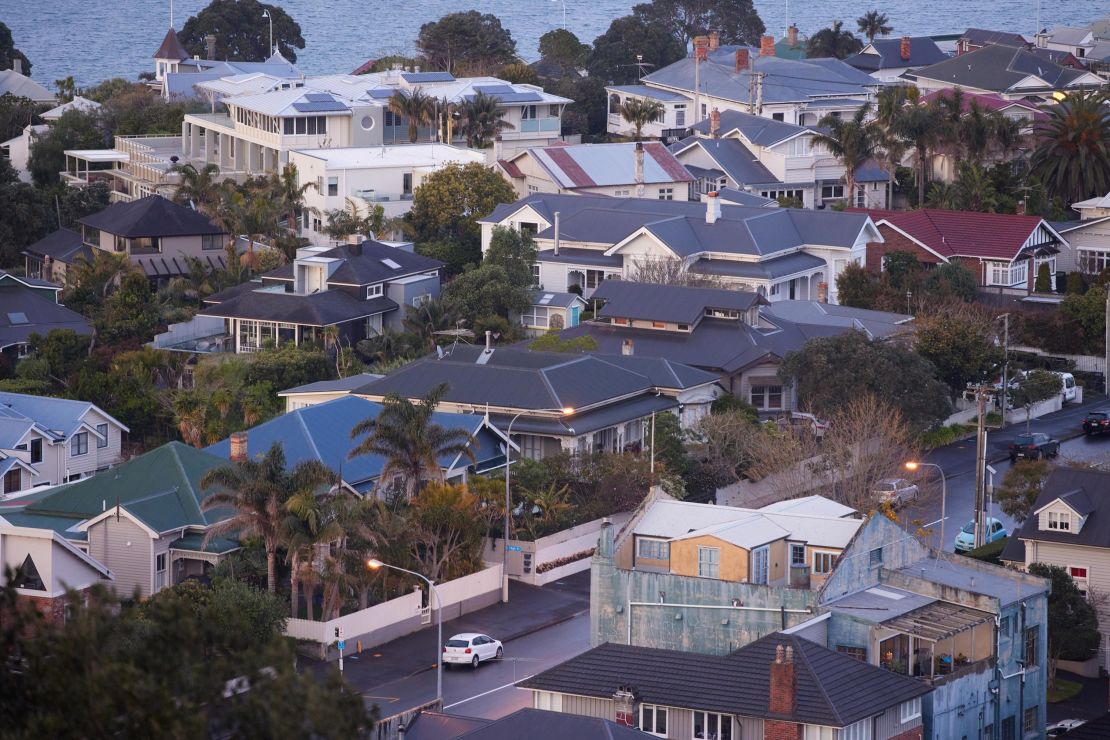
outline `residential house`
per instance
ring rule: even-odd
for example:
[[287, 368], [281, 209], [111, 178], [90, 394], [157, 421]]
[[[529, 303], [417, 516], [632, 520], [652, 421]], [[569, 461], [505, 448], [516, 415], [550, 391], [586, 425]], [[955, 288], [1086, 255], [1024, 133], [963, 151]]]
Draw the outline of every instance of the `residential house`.
[[777, 121], [743, 112], [713, 110], [708, 120], [693, 126], [693, 135], [671, 145], [676, 157], [697, 180], [695, 191], [699, 199], [711, 192], [721, 193], [726, 189], [745, 191], [765, 198], [790, 200], [799, 207], [821, 209], [834, 204], [887, 204], [890, 175], [873, 160], [864, 163], [855, 171], [856, 193], [854, 198], [845, 193], [845, 167], [816, 137], [819, 133], [815, 128]]
[[690, 56], [643, 76], [639, 86], [608, 87], [608, 132], [614, 134], [627, 134], [632, 129], [617, 111], [625, 99], [655, 99], [660, 93], [644, 91], [641, 87], [687, 98], [690, 104], [669, 100], [663, 120], [645, 128], [645, 135], [678, 138], [684, 129], [706, 120], [713, 109], [742, 111], [789, 123], [813, 126], [827, 113], [853, 114], [862, 103], [872, 99], [881, 82], [836, 58], [786, 59], [775, 56], [774, 38], [765, 36], [758, 54], [746, 46], [720, 46], [701, 55]]
[[[1002, 560], [1022, 569], [1038, 563], [1065, 568], [1083, 594], [1110, 592], [1110, 505], [1103, 505], [1104, 494], [1110, 484], [1110, 473], [1095, 469], [1090, 470], [1060, 467], [1051, 471], [1022, 525], [1011, 534], [1001, 556]], [[1110, 668], [1110, 605], [1097, 601], [1101, 637], [1098, 652], [1098, 665], [1104, 669]]]
[[[35, 486], [50, 485], [79, 480], [118, 465], [122, 460], [122, 434], [130, 430], [117, 420], [93, 404], [88, 402], [7, 392], [0, 392], [0, 453], [5, 459], [0, 467], [5, 471], [4, 488], [7, 495]], [[17, 489], [15, 467], [22, 471]]]
[[642, 135], [649, 138], [656, 138], [665, 140], [683, 136], [689, 127], [697, 120], [694, 115], [692, 95], [658, 88], [642, 84], [612, 85], [605, 88], [608, 95], [607, 126], [609, 132], [627, 135], [634, 133], [634, 127], [624, 119], [620, 112], [621, 104], [630, 99], [656, 102], [663, 106], [663, 111], [655, 120], [647, 122], [642, 129]]
[[903, 74], [947, 59], [948, 55], [944, 53], [933, 39], [927, 36], [917, 37], [904, 35], [899, 38], [877, 38], [867, 43], [860, 52], [845, 59], [845, 63], [867, 73], [881, 82], [894, 83], [901, 82]]
[[512, 204], [502, 204], [481, 220], [483, 252], [488, 248], [495, 226], [511, 227], [534, 234], [537, 248], [538, 287], [546, 292], [569, 292], [576, 285], [587, 300], [604, 281], [612, 279], [636, 280], [640, 272], [663, 268], [707, 274], [734, 288], [760, 292], [772, 300], [818, 298], [820, 284], [826, 284], [830, 302], [836, 302], [835, 279], [851, 260], [862, 264], [868, 243], [882, 240], [874, 225], [865, 214], [785, 208], [722, 206], [718, 196], [706, 196], [704, 203], [557, 194], [535, 194]]
[[200, 506], [212, 491], [201, 487], [200, 480], [210, 470], [228, 464], [225, 459], [177, 442], [172, 442], [120, 464], [116, 469], [49, 491], [43, 496], [28, 496], [26, 504], [0, 507], [0, 516], [15, 525], [56, 533], [109, 569], [114, 577], [113, 587], [121, 597], [128, 598], [137, 593], [141, 599], [192, 577], [203, 576], [212, 565], [240, 546], [233, 540], [217, 538], [204, 542], [209, 526], [227, 516], [228, 511], [203, 511]]
[[288, 152], [288, 163], [297, 167], [298, 185], [313, 184], [305, 192], [299, 233], [316, 244], [329, 244], [329, 237], [324, 231], [327, 224], [327, 211], [348, 209], [351, 202], [365, 215], [380, 205], [386, 218], [394, 218], [404, 215], [410, 209], [414, 192], [430, 174], [450, 164], [486, 163], [484, 152], [443, 144], [427, 143], [371, 147], [292, 150]]
[[707, 413], [713, 400], [722, 393], [715, 375], [675, 362], [647, 357], [536, 352], [515, 348], [492, 348], [487, 337], [487, 346], [457, 345], [402, 367], [354, 392], [359, 396], [379, 402], [392, 393], [416, 401], [441, 384], [449, 386], [438, 408], [442, 411], [486, 415], [494, 426], [507, 433], [511, 422], [514, 444], [519, 444], [521, 455], [535, 460], [559, 453], [618, 452], [639, 449], [645, 436], [645, 423], [656, 413], [677, 412], [684, 427]]
[[860, 330], [873, 339], [895, 337], [912, 330], [910, 316], [846, 307], [814, 301], [790, 300], [773, 302], [749, 292], [614, 281], [606, 281], [593, 293], [593, 301], [598, 307], [594, 319], [563, 331], [562, 338], [571, 339], [588, 335], [598, 342], [598, 352], [660, 358], [684, 363], [715, 374], [725, 390], [753, 405], [762, 414], [777, 415], [795, 408], [794, 391], [779, 379], [778, 370], [788, 352], [800, 350], [809, 339]]
[[399, 328], [405, 313], [401, 306], [418, 306], [439, 296], [442, 262], [370, 240], [332, 247], [319, 246], [299, 248], [295, 260], [253, 280], [204, 298], [208, 305], [189, 323], [171, 326], [169, 332], [156, 338], [156, 346], [197, 352], [197, 342], [207, 342], [206, 347], [250, 354], [271, 344], [324, 344], [332, 330], [336, 341], [347, 347], [381, 333], [385, 327]]
[[380, 379], [383, 375], [371, 373], [361, 373], [334, 380], [317, 381], [278, 392], [279, 397], [285, 398], [286, 404], [286, 413], [322, 403], [342, 397], [374, 380]]
[[926, 267], [959, 260], [974, 273], [979, 286], [997, 292], [1023, 294], [1031, 293], [1040, 266], [1047, 263], [1051, 276], [1057, 272], [1057, 254], [1071, 256], [1072, 249], [1067, 240], [1044, 219], [1034, 216], [956, 211], [925, 208], [906, 212], [868, 210], [884, 240], [867, 245], [866, 267], [870, 272], [882, 272], [884, 256], [893, 251], [907, 251], [916, 255], [919, 262]]
[[55, 123], [67, 112], [74, 110], [91, 114], [98, 112], [102, 108], [100, 104], [80, 96], [75, 96], [72, 101], [61, 104], [38, 115], [46, 123], [42, 124], [27, 124], [19, 135], [0, 144], [0, 154], [7, 158], [22, 182], [31, 183], [32, 179], [28, 165], [31, 147], [35, 140], [49, 132], [51, 125]]
[[656, 491], [616, 540], [615, 561], [618, 567], [635, 570], [783, 587], [818, 588], [830, 574], [837, 559], [862, 524], [860, 519], [838, 513], [831, 515], [819, 513], [832, 508], [854, 510], [818, 496], [799, 499], [790, 507], [754, 509], [679, 501]]
[[56, 103], [56, 95], [43, 86], [22, 73], [22, 59], [13, 59], [13, 68], [0, 70], [0, 96], [11, 95], [16, 98], [26, 98], [36, 103]]
[[1051, 101], [1054, 93], [1065, 93], [1076, 90], [1096, 88], [1106, 82], [1096, 74], [1059, 65], [1023, 48], [997, 44], [991, 44], [904, 74], [904, 78], [910, 81], [923, 92], [956, 87], [970, 93], [994, 93], [1006, 99], [1016, 99], [1033, 97]]
[[408, 740], [453, 740], [464, 737], [470, 740], [513, 740], [517, 738], [528, 738], [532, 740], [565, 740], [570, 737], [579, 740], [642, 740], [642, 733], [628, 726], [609, 720], [530, 708], [523, 708], [496, 720], [477, 718], [432, 711], [421, 711], [405, 724], [401, 736]]
[[569, 145], [561, 144], [524, 150], [509, 158], [498, 160], [498, 170], [513, 186], [520, 198], [534, 193], [550, 193], [587, 194], [685, 201], [690, 198], [690, 185], [694, 179], [663, 144], [656, 142]]
[[193, 98], [203, 94], [197, 88], [198, 83], [234, 76], [247, 77], [264, 76], [286, 80], [291, 84], [303, 77], [302, 73], [291, 63], [275, 50], [269, 58], [260, 62], [234, 61], [220, 61], [215, 59], [216, 36], [210, 35], [206, 37], [207, 54], [205, 59], [189, 54], [180, 42], [175, 30], [171, 27], [153, 56], [155, 61], [154, 78], [149, 84], [167, 99]]
[[61, 290], [57, 285], [30, 277], [18, 277], [0, 270], [0, 352], [10, 367], [28, 352], [28, 340], [33, 333], [44, 337], [54, 330], [70, 330], [81, 335], [93, 335], [92, 323], [86, 318], [58, 303], [58, 295]]
[[1028, 48], [1032, 45], [1020, 34], [1009, 32], [975, 28], [969, 28], [957, 39], [956, 48], [956, 54], [961, 55], [993, 45], [1000, 45], [1015, 48]]
[[[322, 463], [339, 476], [341, 484], [353, 493], [364, 495], [395, 486], [395, 481], [379, 481], [386, 459], [379, 455], [362, 455], [348, 459], [348, 455], [362, 439], [352, 438], [351, 431], [360, 422], [378, 417], [383, 405], [352, 395], [342, 397], [289, 412], [207, 447], [205, 451], [218, 457], [234, 461], [262, 455], [275, 443], [281, 445], [289, 468], [310, 459]], [[484, 415], [436, 412], [431, 421], [447, 429], [465, 431], [470, 437], [469, 447], [475, 458], [473, 462], [464, 454], [445, 456], [439, 461], [444, 478], [449, 482], [464, 482], [470, 473], [484, 473], [504, 465], [504, 437]]]
[[531, 295], [531, 303], [527, 311], [519, 316], [519, 322], [529, 336], [534, 336], [548, 332], [578, 326], [582, 315], [588, 308], [587, 302], [580, 296], [574, 293], [567, 293], [540, 291], [534, 291]]
[[190, 272], [190, 260], [199, 260], [207, 269], [222, 269], [227, 266], [225, 259], [228, 235], [198, 211], [177, 204], [159, 195], [152, 195], [132, 202], [117, 202], [94, 214], [79, 219], [83, 243], [92, 249], [120, 255], [126, 255], [131, 265], [144, 273], [153, 284], [160, 285]]
[[860, 738], [909, 740], [922, 738], [922, 705], [932, 691], [928, 685], [864, 663], [794, 635], [777, 631], [725, 655], [709, 655], [607, 642], [521, 682], [520, 687], [531, 691], [533, 707], [612, 720], [637, 728], [651, 736], [681, 740], [772, 740], [780, 738]]
[[1085, 220], [1101, 218], [1110, 216], [1110, 193], [1104, 196], [1098, 196], [1071, 204], [1071, 208], [1079, 213], [1081, 219]]
[[97, 584], [110, 585], [113, 576], [109, 569], [54, 531], [14, 525], [4, 520], [0, 510], [0, 566], [5, 572], [12, 571], [14, 578], [3, 585], [13, 588], [17, 596], [28, 601], [50, 622], [61, 623], [66, 619], [68, 593], [72, 591], [84, 593]]
[[69, 270], [80, 260], [91, 263], [94, 256], [93, 248], [84, 243], [81, 233], [67, 228], [59, 228], [23, 250], [25, 261], [25, 274], [30, 277], [51, 282], [56, 285], [66, 286], [69, 278]]
[[[1083, 213], [1083, 218], [1078, 221], [1054, 222], [1052, 226], [1068, 244], [1070, 248], [1060, 252], [1057, 256], [1056, 269], [1063, 272], [1078, 271], [1088, 276], [1097, 276], [1110, 265], [1110, 198], [1088, 200], [1072, 206]], [[1104, 200], [1106, 207], [1100, 209], [1096, 204]], [[1101, 211], [1104, 215], [1094, 215]]]

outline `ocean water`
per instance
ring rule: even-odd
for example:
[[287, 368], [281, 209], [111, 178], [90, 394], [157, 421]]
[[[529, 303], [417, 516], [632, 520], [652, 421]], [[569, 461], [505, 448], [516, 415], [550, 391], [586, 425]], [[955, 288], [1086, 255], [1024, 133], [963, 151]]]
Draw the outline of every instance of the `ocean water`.
[[[437, 0], [277, 0], [300, 25], [307, 47], [299, 53], [298, 65], [307, 75], [349, 71], [370, 58], [412, 52], [420, 25], [450, 12], [474, 9], [495, 14], [512, 33], [522, 57], [535, 60], [540, 35], [563, 24], [565, 6], [566, 27], [588, 43], [605, 31], [612, 20], [629, 12], [633, 0], [495, 0], [469, 5]], [[16, 44], [33, 62], [32, 78], [50, 87], [54, 80], [73, 75], [79, 86], [86, 86], [114, 76], [135, 79], [140, 72], [153, 70], [152, 56], [170, 23], [170, 0], [0, 0], [0, 20], [11, 28]], [[1110, 12], [1108, 0], [884, 0], [755, 0], [755, 4], [769, 31], [780, 36], [788, 20], [809, 34], [840, 18], [854, 32], [856, 18], [871, 7], [881, 8], [891, 19], [895, 35], [957, 33], [971, 26], [1019, 32], [1031, 37], [1039, 22], [1042, 27], [1085, 24]], [[173, 4], [174, 24], [179, 30], [187, 18], [207, 5], [208, 0], [177, 0]], [[259, 29], [267, 31], [267, 20], [259, 18]]]

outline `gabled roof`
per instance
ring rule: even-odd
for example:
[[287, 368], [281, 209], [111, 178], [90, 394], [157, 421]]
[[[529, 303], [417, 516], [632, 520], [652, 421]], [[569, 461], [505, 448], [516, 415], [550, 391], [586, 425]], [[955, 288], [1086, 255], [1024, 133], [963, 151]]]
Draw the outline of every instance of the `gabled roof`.
[[[564, 145], [532, 148], [517, 155], [514, 160], [530, 155], [551, 176], [558, 186], [568, 189], [588, 188], [632, 184], [636, 182], [635, 143]], [[657, 142], [644, 142], [643, 182], [649, 184], [690, 182], [694, 180], [666, 147]]]
[[384, 296], [380, 296], [367, 300], [361, 300], [341, 290], [333, 289], [308, 294], [286, 293], [279, 288], [263, 288], [253, 281], [206, 298], [206, 302], [215, 303], [200, 311], [198, 315], [226, 318], [236, 318], [260, 320], [320, 327], [335, 325], [395, 310], [399, 307], [396, 302]]
[[945, 259], [961, 256], [979, 258], [1013, 260], [1039, 228], [1044, 227], [1055, 234], [1043, 219], [1036, 216], [955, 211], [925, 208], [912, 211], [891, 211], [871, 210], [867, 211], [878, 226], [886, 224], [909, 236]]
[[278, 396], [287, 396], [300, 394], [346, 392], [355, 390], [374, 380], [380, 379], [383, 375], [371, 373], [362, 373], [334, 380], [317, 381], [278, 392]]
[[[734, 132], [738, 132], [748, 141], [758, 146], [769, 147], [800, 135], [814, 133], [814, 129], [736, 110], [719, 111], [720, 119], [719, 136], [725, 137]], [[704, 118], [691, 128], [703, 135], [710, 133], [710, 121]]]
[[968, 28], [961, 36], [959, 40], [968, 42], [973, 45], [1001, 45], [1013, 47], [1021, 47], [1026, 46], [1030, 43], [1021, 35], [1016, 33], [976, 28]]
[[[974, 93], [961, 91], [961, 110], [965, 112], [970, 109], [972, 101], [976, 102], [981, 109], [999, 111], [1017, 108], [1028, 112], [1033, 120], [1046, 120], [1049, 116], [1036, 104], [1022, 99], [1014, 100], [1008, 100], [996, 94], [988, 93]], [[927, 104], [943, 98], [951, 98], [953, 94], [953, 88], [938, 90], [934, 90], [920, 97], [919, 102], [923, 104]]]
[[609, 86], [605, 89], [608, 91], [627, 94], [663, 102], [682, 103], [690, 102], [690, 98], [682, 94], [674, 93], [643, 85], [620, 85], [616, 86]]
[[161, 44], [157, 50], [153, 55], [153, 58], [167, 60], [181, 60], [186, 59], [190, 56], [181, 43], [175, 31], [171, 26], [168, 30]]
[[45, 337], [50, 331], [57, 329], [69, 329], [80, 335], [91, 335], [93, 331], [91, 322], [83, 316], [54, 301], [37, 294], [33, 291], [18, 285], [0, 285], [0, 349], [16, 344], [26, 343], [32, 333], [37, 333]]
[[1103, 196], [1098, 196], [1085, 200], [1073, 203], [1070, 207], [1075, 210], [1092, 209], [1110, 208], [1110, 192]]
[[[344, 262], [330, 274], [326, 281], [333, 284], [367, 285], [440, 269], [445, 264], [438, 260], [371, 240], [366, 240], [360, 246], [345, 244], [317, 252], [314, 256], [329, 259], [340, 259]], [[294, 265], [289, 263], [263, 275], [266, 279], [293, 280]]]
[[23, 252], [42, 257], [48, 256], [55, 260], [71, 265], [78, 256], [85, 256], [87, 260], [91, 261], [92, 255], [92, 248], [83, 244], [81, 234], [65, 227], [54, 231], [26, 248]]
[[760, 508], [761, 511], [771, 513], [799, 513], [842, 518], [858, 516], [858, 512], [850, 507], [823, 496], [815, 494], [796, 498], [779, 501]]
[[79, 223], [125, 238], [186, 236], [216, 234], [225, 232], [200, 213], [184, 206], [179, 205], [159, 195], [152, 195], [130, 202], [117, 202], [97, 213], [79, 219]]
[[681, 157], [687, 152], [693, 149], [699, 149], [709, 156], [722, 172], [739, 185], [762, 185], [781, 182], [755, 156], [753, 152], [738, 138], [719, 138], [715, 139], [697, 136], [692, 136], [670, 145], [676, 156]]
[[700, 288], [612, 280], [602, 281], [592, 296], [592, 300], [600, 300], [605, 302], [596, 315], [600, 318], [623, 318], [694, 324], [705, 315], [707, 310], [711, 308], [744, 312], [756, 305], [766, 303], [757, 293], [735, 290]]
[[531, 292], [531, 302], [533, 306], [551, 306], [563, 308], [568, 308], [576, 304], [587, 305], [585, 300], [579, 295], [572, 293], [567, 293], [540, 290]]
[[[18, 444], [23, 433], [33, 425], [49, 438], [60, 440], [69, 438], [72, 434], [86, 427], [85, 414], [94, 409], [127, 431], [126, 427], [91, 403], [81, 401], [0, 391], [0, 425], [5, 431], [0, 433], [0, 448], [10, 448]], [[17, 436], [9, 436], [9, 430], [13, 431], [23, 429]]]
[[24, 97], [36, 102], [52, 102], [56, 100], [55, 94], [30, 78], [10, 69], [0, 70], [0, 96], [10, 94], [17, 98]]
[[[1066, 467], [1059, 467], [1052, 470], [1031, 508], [1032, 514], [1011, 534], [1010, 543], [1017, 540], [1042, 541], [1081, 546], [1110, 548], [1110, 505], [1106, 504], [1106, 491], [1110, 489], [1110, 472]], [[1037, 514], [1057, 500], [1062, 500], [1064, 504], [1086, 518], [1081, 529], [1067, 531], [1039, 529], [1039, 518]], [[1002, 559], [1024, 561], [1024, 557], [1014, 557], [1019, 554], [1007, 546]]]
[[[611, 699], [621, 687], [630, 687], [638, 701], [666, 706], [835, 727], [843, 727], [929, 693], [933, 690], [924, 682], [873, 666], [794, 635], [772, 633], [727, 655], [720, 656], [606, 643], [520, 683], [521, 688]], [[775, 662], [776, 648], [789, 646], [793, 651], [795, 683], [795, 709], [789, 716], [770, 712], [770, 666]]]
[[765, 197], [749, 192], [726, 187], [719, 190], [719, 194], [722, 204], [729, 204], [750, 207], [772, 208], [779, 207], [777, 200]]
[[920, 37], [910, 37], [910, 54], [908, 59], [901, 59], [902, 38], [878, 38], [867, 44], [860, 52], [845, 59], [845, 63], [862, 70], [874, 71], [907, 67], [920, 67], [930, 65], [948, 58], [932, 38], [925, 36]]
[[[1078, 80], [1091, 73], [1064, 67], [1042, 58], [1023, 48], [993, 44], [916, 70], [912, 74], [914, 78], [938, 81], [946, 85], [997, 92], [1012, 92], [1019, 89], [1024, 92], [1062, 90], [1073, 86]], [[1025, 84], [1020, 88], [1016, 87], [1031, 78], [1041, 81], [1031, 86]]]
[[42, 118], [47, 121], [55, 121], [61, 118], [65, 113], [75, 110], [87, 113], [94, 113], [102, 109], [101, 104], [78, 95], [70, 101], [55, 107], [41, 114]]

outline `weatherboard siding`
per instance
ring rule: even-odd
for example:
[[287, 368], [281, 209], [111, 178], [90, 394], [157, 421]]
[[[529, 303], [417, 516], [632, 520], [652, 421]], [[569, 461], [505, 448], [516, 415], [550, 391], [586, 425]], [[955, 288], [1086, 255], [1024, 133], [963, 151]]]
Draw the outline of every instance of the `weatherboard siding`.
[[88, 531], [89, 554], [110, 569], [114, 576], [114, 589], [121, 598], [130, 598], [137, 587], [141, 598], [150, 597], [153, 572], [153, 549], [150, 535], [125, 515], [116, 520], [114, 516], [108, 517], [90, 527]]
[[676, 575], [698, 577], [698, 547], [718, 548], [719, 552], [719, 580], [742, 582], [748, 581], [749, 567], [749, 552], [743, 548], [712, 536], [703, 536], [677, 540], [670, 542], [670, 560], [671, 572]]

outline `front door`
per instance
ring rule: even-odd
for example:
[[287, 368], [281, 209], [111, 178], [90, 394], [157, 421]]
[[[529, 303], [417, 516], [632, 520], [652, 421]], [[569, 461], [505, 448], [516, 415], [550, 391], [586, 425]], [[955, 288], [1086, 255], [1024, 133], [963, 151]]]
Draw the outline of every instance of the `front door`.
[[570, 308], [570, 314], [569, 327], [574, 327], [578, 325], [579, 321], [580, 307], [576, 305]]
[[766, 584], [768, 581], [768, 550], [765, 546], [752, 551], [752, 582], [756, 584]]

